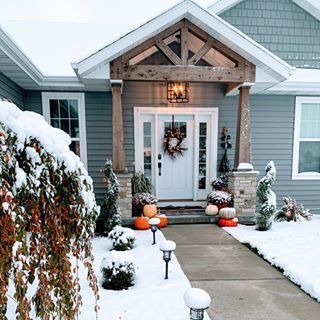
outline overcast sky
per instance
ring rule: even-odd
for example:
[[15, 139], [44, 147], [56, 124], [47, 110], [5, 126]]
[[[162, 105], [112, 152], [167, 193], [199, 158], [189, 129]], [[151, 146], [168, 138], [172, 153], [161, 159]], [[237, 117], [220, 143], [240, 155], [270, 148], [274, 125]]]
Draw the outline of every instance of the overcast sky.
[[[75, 62], [94, 52], [117, 38], [179, 2], [175, 0], [0, 0], [0, 24], [41, 71], [47, 75], [75, 75], [69, 62]], [[196, 2], [206, 8], [217, 0], [197, 0]]]

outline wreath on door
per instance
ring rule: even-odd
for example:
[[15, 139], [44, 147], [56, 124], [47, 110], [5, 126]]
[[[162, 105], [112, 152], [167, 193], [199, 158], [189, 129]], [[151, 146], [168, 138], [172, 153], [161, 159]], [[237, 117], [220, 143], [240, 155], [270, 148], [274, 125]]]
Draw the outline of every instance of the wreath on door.
[[187, 149], [184, 145], [185, 137], [185, 133], [181, 132], [178, 128], [174, 128], [166, 130], [164, 137], [163, 144], [163, 148], [164, 154], [168, 154], [170, 158], [174, 159], [178, 156], [182, 156], [184, 151], [188, 150]]

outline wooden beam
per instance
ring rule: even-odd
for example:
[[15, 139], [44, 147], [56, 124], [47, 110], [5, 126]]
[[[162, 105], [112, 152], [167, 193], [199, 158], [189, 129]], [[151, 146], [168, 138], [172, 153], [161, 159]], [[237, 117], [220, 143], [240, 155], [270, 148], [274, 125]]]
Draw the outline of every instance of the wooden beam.
[[234, 169], [237, 169], [240, 163], [248, 163], [252, 164], [251, 145], [251, 137], [250, 102], [250, 86], [244, 86], [239, 88], [239, 93], [238, 110], [237, 129], [236, 142], [234, 162]]
[[181, 60], [183, 65], [187, 65], [188, 63], [189, 50], [188, 45], [188, 33], [189, 31], [186, 24], [186, 23], [185, 19], [181, 28]]
[[193, 24], [187, 21], [186, 23], [188, 28], [195, 33], [195, 35], [199, 36], [200, 37], [205, 41], [210, 37], [212, 38], [212, 47], [221, 53], [226, 56], [231, 60], [235, 62], [244, 62], [245, 60], [244, 58], [223, 44], [219, 41], [215, 39], [214, 39], [204, 31]]
[[190, 65], [194, 65], [205, 56], [212, 47], [211, 41], [207, 41], [199, 50], [199, 51], [194, 54], [188, 61], [189, 66]]
[[170, 36], [174, 33], [181, 29], [181, 26], [182, 28], [184, 22], [180, 21], [157, 35], [147, 40], [143, 43], [123, 54], [123, 60], [128, 60], [134, 57], [144, 51], [155, 45], [157, 41], [162, 40]]
[[239, 89], [239, 87], [244, 83], [229, 83], [226, 90], [225, 95], [227, 95], [232, 91], [237, 90], [235, 89]]
[[170, 47], [165, 44], [163, 40], [160, 40], [156, 42], [156, 44], [157, 48], [162, 51], [171, 62], [175, 65], [182, 65], [181, 60]]
[[213, 67], [193, 66], [181, 66], [147, 65], [126, 66], [123, 71], [122, 80], [152, 81], [179, 81], [202, 82], [245, 82], [244, 73], [244, 69], [236, 68]]
[[114, 171], [119, 172], [125, 172], [125, 163], [124, 140], [123, 123], [122, 110], [121, 87], [121, 83], [112, 84], [112, 101], [113, 105], [112, 110], [112, 115], [113, 133], [112, 131], [113, 153], [112, 158]]

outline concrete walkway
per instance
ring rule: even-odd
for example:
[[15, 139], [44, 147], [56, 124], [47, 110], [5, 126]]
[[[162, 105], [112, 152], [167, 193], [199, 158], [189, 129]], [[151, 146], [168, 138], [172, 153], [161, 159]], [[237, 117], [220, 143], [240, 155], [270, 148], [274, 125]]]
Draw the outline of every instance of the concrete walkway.
[[163, 230], [167, 239], [177, 242], [176, 255], [184, 271], [194, 287], [198, 287], [207, 291], [213, 299], [211, 306], [208, 312], [212, 320], [320, 320], [320, 305], [287, 279], [278, 271], [218, 227], [214, 225], [173, 225]]

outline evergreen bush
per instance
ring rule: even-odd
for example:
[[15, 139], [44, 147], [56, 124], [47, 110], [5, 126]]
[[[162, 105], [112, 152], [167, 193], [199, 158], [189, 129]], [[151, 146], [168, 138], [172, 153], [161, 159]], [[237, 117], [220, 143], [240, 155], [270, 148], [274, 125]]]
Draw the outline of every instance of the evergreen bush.
[[109, 186], [107, 187], [107, 191], [103, 203], [101, 207], [101, 214], [104, 219], [104, 230], [107, 234], [114, 228], [121, 225], [121, 213], [120, 209], [118, 205], [118, 201], [120, 189], [119, 183], [117, 177], [114, 172], [112, 168], [112, 161], [107, 160], [105, 164], [104, 172], [107, 178]]
[[103, 278], [102, 286], [106, 289], [115, 290], [125, 290], [132, 286], [133, 284], [135, 273], [134, 260], [132, 255], [126, 252], [114, 251], [109, 251], [104, 257], [102, 261], [101, 270]]
[[128, 228], [124, 228], [120, 226], [116, 226], [113, 230], [109, 232], [108, 238], [112, 241], [113, 245], [113, 249], [119, 251], [124, 251], [132, 249], [134, 245], [136, 239], [136, 235], [134, 231], [132, 229]]
[[255, 216], [255, 221], [257, 226], [257, 230], [262, 231], [266, 231], [271, 227], [273, 218], [276, 208], [276, 197], [275, 193], [271, 189], [271, 185], [275, 182], [276, 178], [276, 169], [273, 161], [270, 161], [265, 169], [266, 171], [265, 176], [258, 182], [257, 191], [257, 196], [261, 206], [259, 210]]

